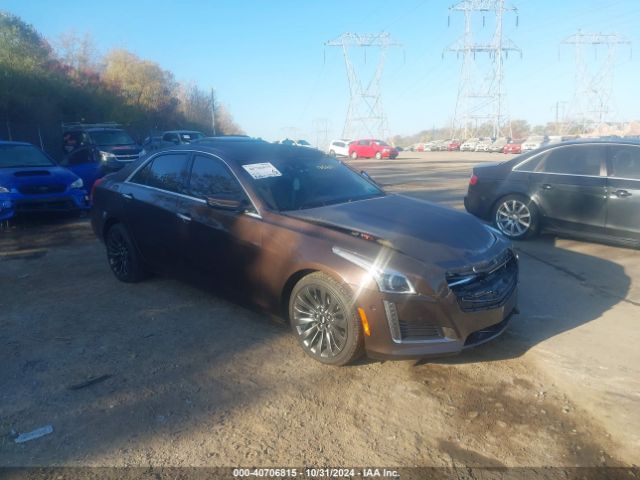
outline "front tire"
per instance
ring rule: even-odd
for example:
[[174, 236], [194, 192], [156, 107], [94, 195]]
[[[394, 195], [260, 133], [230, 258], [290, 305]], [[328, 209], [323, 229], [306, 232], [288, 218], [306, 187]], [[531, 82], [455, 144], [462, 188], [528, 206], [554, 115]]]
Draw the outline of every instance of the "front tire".
[[292, 329], [300, 345], [307, 355], [324, 364], [339, 366], [349, 364], [362, 355], [364, 348], [363, 332], [356, 312], [353, 295], [350, 289], [322, 272], [315, 272], [303, 278], [295, 285], [289, 300], [289, 316]]
[[118, 223], [109, 228], [105, 236], [105, 242], [107, 249], [107, 258], [111, 269], [118, 280], [128, 283], [135, 283], [144, 279], [146, 275], [142, 262], [126, 228], [123, 224]]
[[336, 157], [336, 152], [334, 150], [330, 150], [329, 153], [330, 156], [335, 157]]
[[376, 152], [375, 157], [378, 160], [382, 159], [382, 153], [380, 152]]
[[357, 151], [356, 153], [355, 151], [351, 153], [350, 156], [353, 160], [356, 160], [358, 157]]
[[533, 201], [526, 197], [518, 195], [508, 195], [497, 202], [493, 210], [493, 222], [496, 228], [507, 237], [513, 240], [522, 240], [532, 237], [537, 233], [539, 225], [539, 216], [537, 208]]

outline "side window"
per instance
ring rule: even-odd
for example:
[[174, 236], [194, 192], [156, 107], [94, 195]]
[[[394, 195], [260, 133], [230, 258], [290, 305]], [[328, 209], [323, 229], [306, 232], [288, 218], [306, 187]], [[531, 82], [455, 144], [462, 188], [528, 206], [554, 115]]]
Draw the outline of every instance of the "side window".
[[628, 179], [640, 180], [640, 147], [628, 146], [612, 146], [610, 152], [611, 152], [610, 169], [609, 176]]
[[186, 193], [186, 183], [187, 175], [186, 171], [188, 162], [188, 154], [176, 153], [157, 156], [134, 175], [132, 182], [160, 189], [178, 193]]
[[236, 198], [242, 195], [242, 188], [236, 179], [222, 162], [216, 159], [207, 156], [195, 155], [191, 172], [189, 188], [190, 194], [196, 197], [203, 198], [210, 196], [226, 196]]
[[537, 172], [552, 173], [573, 175], [600, 176], [601, 162], [606, 154], [606, 147], [599, 145], [580, 145], [578, 146], [572, 146], [553, 148], [543, 155], [535, 170]]
[[362, 140], [358, 142], [358, 145], [362, 145], [365, 146], [369, 145], [369, 142], [366, 140]]

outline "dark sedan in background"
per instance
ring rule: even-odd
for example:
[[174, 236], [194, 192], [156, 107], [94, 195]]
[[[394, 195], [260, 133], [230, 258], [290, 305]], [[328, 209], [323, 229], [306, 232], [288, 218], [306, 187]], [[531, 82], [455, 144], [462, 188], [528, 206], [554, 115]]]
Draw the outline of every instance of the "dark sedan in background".
[[288, 319], [304, 352], [324, 363], [342, 366], [366, 351], [371, 356], [396, 358], [458, 353], [464, 348], [488, 341], [502, 332], [516, 309], [518, 262], [507, 240], [472, 216], [409, 197], [384, 193], [375, 183], [338, 160], [314, 149], [274, 144], [242, 138], [201, 139], [198, 143], [161, 151], [101, 181], [95, 188], [92, 222], [96, 234], [106, 243], [108, 263], [118, 279], [127, 282], [140, 281], [148, 270], [195, 274], [222, 288], [241, 293], [244, 299]]
[[474, 168], [464, 203], [467, 211], [494, 224], [503, 234], [512, 239], [525, 239], [542, 230], [578, 235], [598, 240], [640, 247], [640, 143], [620, 141], [575, 141], [551, 145], [522, 155], [504, 163], [479, 165]]

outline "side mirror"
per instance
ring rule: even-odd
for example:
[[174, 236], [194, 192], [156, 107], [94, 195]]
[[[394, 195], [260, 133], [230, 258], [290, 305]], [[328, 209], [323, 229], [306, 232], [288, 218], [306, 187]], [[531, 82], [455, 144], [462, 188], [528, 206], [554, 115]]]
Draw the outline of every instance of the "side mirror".
[[222, 210], [232, 211], [239, 212], [243, 210], [246, 206], [246, 199], [237, 199], [223, 198], [214, 196], [210, 196], [206, 198], [207, 205], [210, 207]]

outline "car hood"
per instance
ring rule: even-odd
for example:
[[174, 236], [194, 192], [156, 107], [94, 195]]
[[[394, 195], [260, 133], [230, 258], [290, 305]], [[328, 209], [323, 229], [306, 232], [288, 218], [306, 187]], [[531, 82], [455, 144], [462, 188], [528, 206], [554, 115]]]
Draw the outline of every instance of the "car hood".
[[60, 184], [69, 185], [78, 179], [76, 175], [68, 169], [57, 166], [47, 166], [43, 167], [28, 167], [0, 168], [0, 185], [9, 188], [17, 188], [24, 185], [41, 185]]
[[497, 243], [497, 237], [472, 215], [406, 196], [390, 194], [382, 197], [286, 213], [290, 216], [352, 233], [358, 232], [368, 234], [381, 240], [392, 248], [419, 261], [446, 266], [475, 260]]

